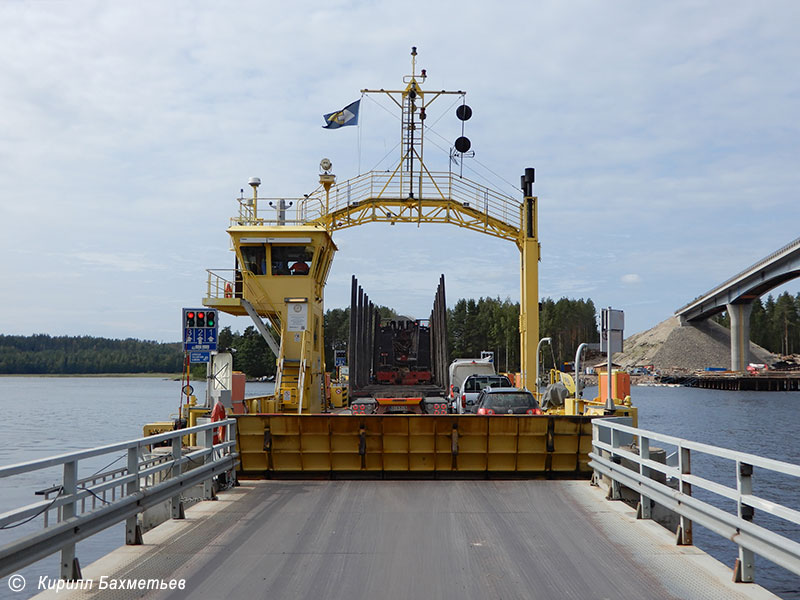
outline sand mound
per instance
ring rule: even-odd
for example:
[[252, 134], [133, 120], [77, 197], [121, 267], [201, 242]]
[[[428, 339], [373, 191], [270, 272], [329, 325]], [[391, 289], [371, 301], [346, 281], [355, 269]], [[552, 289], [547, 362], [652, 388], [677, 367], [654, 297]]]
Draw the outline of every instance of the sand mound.
[[[695, 324], [680, 325], [679, 317], [670, 317], [649, 330], [633, 335], [625, 340], [623, 353], [614, 354], [613, 361], [625, 367], [640, 365], [652, 365], [659, 370], [698, 370], [707, 367], [715, 367], [730, 368], [730, 333], [728, 329], [710, 320]], [[770, 364], [777, 360], [777, 356], [750, 342], [751, 361]]]

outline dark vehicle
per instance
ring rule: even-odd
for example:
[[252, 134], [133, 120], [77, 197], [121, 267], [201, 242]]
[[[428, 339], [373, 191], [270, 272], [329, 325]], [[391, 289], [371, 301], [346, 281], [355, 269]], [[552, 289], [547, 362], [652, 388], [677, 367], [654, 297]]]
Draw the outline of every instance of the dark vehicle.
[[431, 362], [431, 329], [428, 320], [387, 319], [382, 321], [374, 334], [374, 348], [373, 365], [376, 383], [386, 385], [401, 385], [405, 386], [428, 385], [432, 383]]
[[494, 388], [488, 387], [481, 392], [476, 403], [478, 415], [511, 414], [528, 414], [532, 415], [543, 414], [538, 404], [532, 393], [527, 390], [507, 387], [501, 388]]
[[475, 413], [477, 409], [477, 400], [481, 391], [488, 387], [503, 388], [511, 387], [511, 383], [507, 376], [501, 375], [471, 375], [465, 379], [460, 399], [465, 412]]
[[447, 338], [445, 332], [446, 310], [443, 298], [443, 280], [441, 281], [431, 319], [416, 319], [400, 316], [390, 319], [381, 318], [380, 313], [363, 292], [353, 276], [351, 289], [348, 397], [352, 414], [368, 414], [407, 413], [441, 415], [448, 414], [448, 402], [445, 396], [445, 379], [447, 375]]

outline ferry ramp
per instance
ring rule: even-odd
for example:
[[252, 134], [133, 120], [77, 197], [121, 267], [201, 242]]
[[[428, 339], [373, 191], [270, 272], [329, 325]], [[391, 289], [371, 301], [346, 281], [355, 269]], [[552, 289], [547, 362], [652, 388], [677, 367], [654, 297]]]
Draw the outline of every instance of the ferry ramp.
[[634, 512], [621, 502], [606, 502], [604, 493], [584, 481], [524, 480], [436, 481], [348, 481], [247, 481], [220, 496], [217, 502], [203, 502], [188, 509], [185, 521], [171, 521], [145, 534], [143, 546], [125, 546], [83, 569], [83, 578], [98, 581], [101, 576], [122, 579], [186, 579], [184, 590], [149, 592], [76, 591], [44, 594], [40, 597], [98, 598], [285, 599], [431, 598], [578, 599], [776, 598], [755, 584], [732, 584], [730, 570], [693, 546], [676, 546], [674, 536], [652, 521], [635, 521]]

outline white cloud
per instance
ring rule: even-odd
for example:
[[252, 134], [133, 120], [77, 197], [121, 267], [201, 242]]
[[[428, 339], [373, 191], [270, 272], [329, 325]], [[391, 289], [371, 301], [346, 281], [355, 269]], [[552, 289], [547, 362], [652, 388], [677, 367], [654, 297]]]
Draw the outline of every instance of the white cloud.
[[[0, 294], [0, 311], [10, 317], [6, 332], [86, 333], [178, 339], [175, 315], [163, 307], [196, 304], [205, 288], [205, 268], [232, 268], [225, 228], [249, 176], [261, 176], [263, 195], [298, 197], [316, 187], [317, 164], [323, 155], [332, 158], [340, 182], [375, 164], [397, 144], [398, 122], [371, 101], [363, 104], [360, 155], [357, 129], [323, 131], [321, 115], [356, 99], [361, 88], [396, 88], [410, 68], [409, 45], [418, 44], [418, 67], [428, 69], [428, 89], [465, 89], [475, 115], [464, 125], [477, 156], [465, 165], [465, 175], [513, 195], [522, 169], [536, 166], [541, 243], [540, 288], [543, 296], [591, 296], [597, 306], [631, 306], [625, 317], [631, 331], [643, 329], [670, 315], [674, 309], [796, 237], [800, 206], [794, 199], [800, 176], [794, 165], [800, 143], [800, 79], [792, 76], [800, 59], [800, 14], [794, 1], [719, 4], [682, 1], [660, 3], [466, 2], [458, 12], [434, 3], [412, 16], [413, 42], [395, 25], [396, 3], [339, 1], [317, 8], [287, 2], [277, 15], [268, 3], [159, 2], [101, 3], [78, 1], [66, 3], [0, 2], [0, 22], [8, 23], [1, 41], [0, 131], [0, 253], [23, 252], [25, 262], [5, 261], [0, 274], [19, 289], [32, 290], [65, 307], [85, 300], [88, 291], [124, 312], [99, 324], [93, 315], [105, 306], [100, 302], [71, 319], [69, 332], [41, 321], [33, 305], [14, 294]], [[416, 315], [428, 312], [440, 273], [446, 274], [450, 303], [465, 295], [519, 298], [518, 253], [513, 245], [451, 227], [423, 227], [413, 232], [376, 226], [336, 233], [341, 246], [326, 291], [326, 306], [343, 306], [349, 299], [349, 275], [355, 273], [371, 297]], [[163, 300], [151, 334], [125, 330], [124, 310], [138, 310], [137, 291], [154, 287]], [[429, 122], [444, 114], [434, 129], [447, 141], [460, 135], [460, 126], [442, 99]], [[434, 168], [447, 169], [447, 154], [426, 143], [425, 157]], [[647, 273], [648, 285], [619, 286], [636, 273]], [[452, 52], [451, 39], [484, 39]], [[47, 286], [46, 273], [62, 273]], [[426, 141], [447, 144], [431, 134]]]
[[144, 255], [112, 253], [86, 252], [78, 252], [71, 256], [89, 266], [97, 267], [105, 270], [127, 272], [136, 272], [158, 270], [163, 270], [165, 267], [161, 264], [147, 260]]
[[627, 284], [637, 284], [642, 282], [642, 279], [640, 275], [633, 273], [623, 275], [620, 279], [622, 283]]

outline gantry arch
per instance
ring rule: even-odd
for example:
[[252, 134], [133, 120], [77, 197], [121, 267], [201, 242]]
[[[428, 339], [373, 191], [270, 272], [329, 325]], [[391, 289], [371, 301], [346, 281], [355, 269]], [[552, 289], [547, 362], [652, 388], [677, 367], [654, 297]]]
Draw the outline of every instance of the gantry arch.
[[[385, 171], [371, 171], [340, 183], [332, 173], [330, 160], [322, 159], [318, 188], [301, 198], [260, 198], [256, 192], [261, 180], [252, 180], [253, 198], [239, 198], [239, 214], [233, 218], [229, 230], [238, 259], [232, 282], [210, 271], [208, 298], [203, 302], [234, 314], [257, 314], [275, 321], [287, 321], [288, 306], [295, 298], [307, 300], [316, 319], [321, 313], [323, 290], [336, 248], [332, 236], [336, 231], [369, 223], [450, 224], [515, 243], [520, 252], [520, 352], [522, 385], [531, 386], [535, 377], [535, 351], [539, 334], [538, 311], [538, 263], [540, 255], [536, 206], [537, 200], [533, 195], [534, 169], [526, 168], [521, 181], [522, 200], [516, 199], [451, 172], [432, 172], [426, 167], [423, 150], [426, 127], [424, 123], [429, 105], [443, 95], [457, 95], [463, 98], [456, 115], [463, 121], [469, 118], [471, 110], [463, 101], [466, 92], [426, 91], [421, 88], [427, 76], [424, 70], [416, 72], [416, 49], [412, 49], [412, 74], [403, 78], [404, 88], [396, 90], [362, 90], [362, 94], [386, 94], [401, 111], [401, 153], [395, 168]], [[308, 243], [309, 256], [314, 256], [307, 290], [293, 280], [282, 280], [279, 273], [257, 268], [266, 252], [273, 257], [278, 243], [294, 245]], [[307, 343], [316, 348], [318, 340], [294, 332], [290, 339], [282, 337], [279, 349], [279, 363], [283, 361], [288, 345], [298, 345], [297, 353], [310, 359], [298, 359], [303, 373], [307, 362], [317, 361], [316, 355], [305, 349]], [[463, 135], [456, 143], [456, 157], [462, 160], [469, 150], [469, 142]], [[229, 288], [233, 291], [232, 296], [220, 298], [220, 291]], [[251, 263], [256, 267], [240, 269], [239, 263]], [[246, 257], [243, 248], [252, 253], [255, 258]]]

